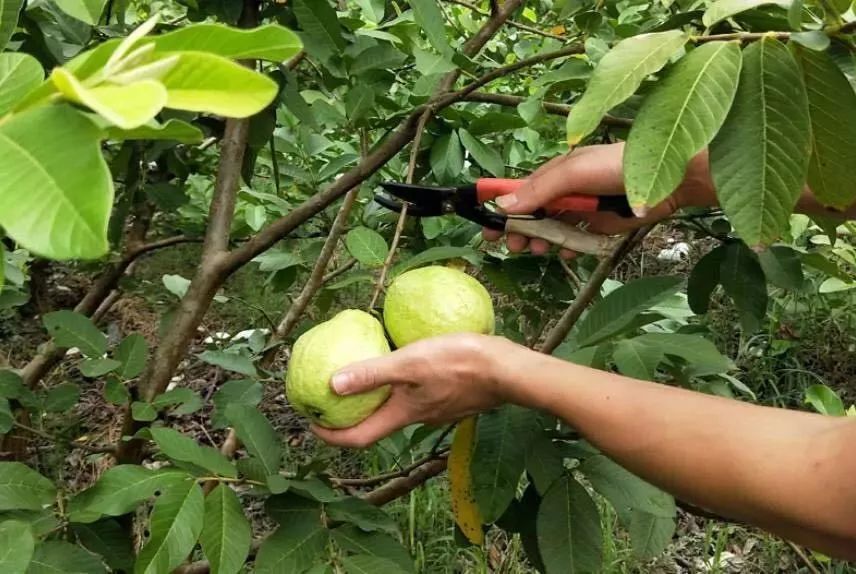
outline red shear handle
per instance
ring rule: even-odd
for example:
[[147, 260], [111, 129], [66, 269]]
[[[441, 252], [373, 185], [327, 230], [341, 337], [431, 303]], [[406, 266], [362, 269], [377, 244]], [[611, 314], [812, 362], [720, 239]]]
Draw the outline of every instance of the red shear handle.
[[[592, 195], [571, 194], [552, 201], [544, 207], [548, 215], [555, 215], [564, 212], [598, 212], [599, 200], [598, 196]], [[480, 203], [492, 200], [499, 196], [513, 193], [523, 185], [524, 181], [519, 179], [483, 178], [476, 181], [476, 194]]]

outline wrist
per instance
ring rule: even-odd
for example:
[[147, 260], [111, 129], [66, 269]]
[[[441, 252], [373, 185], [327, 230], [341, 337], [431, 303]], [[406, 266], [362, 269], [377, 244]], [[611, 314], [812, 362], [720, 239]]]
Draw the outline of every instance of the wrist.
[[530, 407], [534, 406], [535, 386], [537, 382], [530, 374], [537, 369], [537, 365], [545, 356], [522, 345], [513, 342], [505, 338], [495, 336], [490, 338], [488, 345], [489, 351], [484, 368], [490, 382], [492, 390], [501, 402]]

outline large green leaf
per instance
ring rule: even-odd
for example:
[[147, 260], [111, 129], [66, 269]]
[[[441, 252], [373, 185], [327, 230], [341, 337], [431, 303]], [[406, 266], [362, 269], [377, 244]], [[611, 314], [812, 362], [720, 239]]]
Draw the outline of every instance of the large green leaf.
[[564, 466], [562, 454], [547, 434], [540, 431], [533, 436], [525, 455], [525, 464], [526, 470], [539, 494], [544, 495], [549, 489], [553, 482], [563, 474]]
[[472, 258], [480, 256], [479, 252], [469, 247], [443, 246], [435, 246], [419, 253], [392, 268], [392, 272], [389, 276], [394, 276], [414, 268], [430, 263], [442, 260], [462, 258]]
[[230, 404], [226, 410], [226, 417], [235, 430], [238, 437], [245, 446], [250, 454], [257, 458], [261, 463], [267, 476], [277, 475], [282, 457], [282, 447], [278, 435], [264, 415], [253, 407], [243, 404]]
[[766, 5], [775, 5], [785, 8], [789, 8], [791, 4], [791, 0], [717, 0], [708, 7], [702, 18], [703, 24], [707, 27], [711, 27], [723, 20], [742, 12]]
[[54, 4], [64, 12], [74, 18], [92, 26], [98, 25], [102, 13], [107, 3], [107, 0], [53, 0]]
[[464, 168], [463, 152], [459, 138], [456, 132], [452, 131], [439, 137], [432, 146], [430, 156], [430, 163], [432, 171], [439, 182], [442, 183], [450, 182], [456, 179]]
[[156, 500], [150, 519], [150, 538], [140, 551], [135, 566], [134, 574], [158, 574], [171, 571], [184, 561], [195, 545], [202, 529], [204, 516], [204, 497], [200, 486], [191, 476], [170, 484]]
[[661, 554], [669, 544], [676, 529], [676, 520], [671, 517], [658, 516], [638, 510], [633, 510], [628, 530], [630, 535], [632, 550], [635, 557], [645, 560], [651, 559]]
[[605, 497], [613, 506], [618, 517], [627, 528], [631, 524], [632, 510], [639, 510], [658, 517], [671, 518], [677, 514], [674, 500], [671, 496], [633, 474], [603, 455], [596, 455], [586, 459], [580, 467], [580, 471], [591, 483], [595, 490]]
[[503, 177], [505, 170], [504, 162], [500, 154], [494, 148], [487, 145], [474, 137], [462, 127], [458, 132], [461, 141], [466, 149], [480, 166], [493, 175], [497, 177]]
[[255, 562], [255, 571], [259, 574], [278, 574], [288, 572], [302, 572], [318, 562], [325, 554], [325, 548], [328, 541], [328, 532], [317, 515], [305, 514], [295, 514], [289, 521], [281, 523], [278, 529], [265, 540], [259, 549]]
[[633, 95], [645, 78], [661, 69], [686, 41], [686, 35], [677, 29], [669, 31], [643, 34], [622, 40], [598, 63], [587, 89], [583, 96], [572, 109], [567, 120], [567, 137], [569, 145], [576, 145], [596, 128], [607, 112]]
[[252, 535], [251, 528], [236, 494], [227, 484], [220, 484], [206, 497], [204, 507], [205, 511], [203, 528], [200, 537], [200, 541], [203, 551], [211, 566], [211, 574], [234, 574], [240, 571], [249, 553]]
[[770, 244], [786, 228], [792, 211], [805, 183], [811, 146], [811, 130], [806, 93], [799, 67], [787, 48], [777, 39], [767, 37], [745, 48], [739, 86], [734, 103], [724, 124], [710, 146], [711, 173], [721, 205], [734, 228], [746, 242], [753, 246]]
[[82, 546], [94, 553], [100, 555], [113, 570], [129, 572], [133, 570], [134, 554], [132, 541], [129, 533], [114, 519], [104, 519], [88, 524], [78, 523], [72, 524], [72, 529], [77, 536]]
[[437, 0], [410, 0], [410, 4], [413, 10], [414, 19], [416, 24], [426, 35], [432, 46], [439, 52], [445, 56], [449, 57], [452, 53], [445, 27], [445, 21]]
[[596, 505], [584, 488], [572, 476], [566, 476], [555, 482], [540, 502], [537, 517], [537, 541], [540, 554], [548, 574], [577, 574], [599, 572], [601, 568], [603, 539], [601, 531], [600, 518]]
[[251, 406], [257, 405], [262, 399], [263, 385], [257, 381], [244, 379], [229, 381], [222, 385], [214, 394], [212, 398], [212, 402], [214, 406], [214, 412], [211, 418], [214, 428], [222, 428], [228, 425], [225, 413], [228, 406], [232, 404], [237, 404]]
[[164, 427], [152, 427], [149, 431], [163, 454], [176, 461], [191, 464], [216, 475], [233, 478], [237, 476], [237, 472], [233, 464], [223, 455], [217, 449], [199, 444], [192, 439], [173, 429]]
[[589, 346], [609, 337], [630, 325], [639, 313], [653, 306], [678, 291], [683, 283], [683, 278], [679, 276], [655, 276], [641, 278], [630, 282], [611, 292], [593, 306], [580, 322], [575, 334], [578, 346]]
[[725, 356], [721, 354], [712, 342], [699, 335], [676, 333], [647, 333], [631, 339], [641, 344], [657, 348], [666, 355], [679, 358], [687, 363], [687, 373], [692, 376], [702, 376], [726, 372], [734, 367], [731, 361]]
[[172, 471], [153, 471], [137, 465], [120, 465], [108, 469], [93, 486], [82, 492], [72, 499], [69, 508], [70, 519], [74, 522], [93, 522], [103, 515], [118, 516], [130, 512], [161, 489], [180, 478], [183, 474]]
[[412, 573], [414, 569], [413, 560], [405, 547], [390, 535], [380, 532], [366, 532], [350, 523], [332, 530], [332, 538], [342, 550], [358, 554], [374, 556], [385, 559], [395, 564], [400, 572]]
[[699, 260], [690, 273], [687, 285], [687, 295], [688, 303], [693, 312], [697, 314], [704, 314], [708, 311], [711, 295], [720, 281], [721, 264], [725, 256], [726, 249], [723, 244], [713, 249]]
[[23, 4], [23, 0], [0, 0], [0, 50], [4, 49], [10, 38], [16, 29], [20, 10]]
[[66, 310], [62, 310], [45, 314], [42, 319], [46, 329], [57, 344], [62, 347], [77, 347], [87, 356], [93, 358], [99, 358], [107, 351], [107, 337], [94, 324], [91, 319], [77, 312]]
[[346, 45], [335, 11], [328, 0], [295, 0], [293, 4], [294, 13], [301, 28], [300, 36], [307, 52], [323, 62], [328, 61], [334, 54], [343, 52]]
[[365, 531], [385, 531], [391, 533], [396, 533], [398, 528], [392, 517], [379, 508], [355, 496], [350, 496], [330, 502], [325, 508], [328, 517], [334, 521], [351, 523]]
[[35, 540], [28, 524], [17, 520], [8, 520], [0, 523], [0, 570], [5, 574], [21, 574], [25, 573], [32, 557], [35, 545]]
[[51, 504], [54, 500], [56, 491], [52, 482], [34, 470], [19, 462], [0, 462], [0, 510], [40, 510], [44, 505]]
[[367, 85], [359, 84], [349, 90], [345, 97], [345, 109], [348, 120], [351, 125], [364, 125], [366, 119], [370, 114], [375, 105], [375, 89]]
[[159, 80], [167, 89], [167, 108], [209, 113], [236, 118], [243, 118], [256, 114], [270, 104], [276, 95], [278, 88], [273, 80], [223, 57], [201, 52], [181, 52], [177, 61]]
[[811, 137], [812, 151], [808, 171], [808, 182], [814, 196], [823, 204], [842, 209], [851, 205], [856, 198], [856, 188], [853, 184], [852, 171], [856, 163], [856, 93], [846, 77], [827, 53], [815, 51], [795, 44], [791, 44], [803, 76], [807, 94], [811, 124]]
[[708, 145], [724, 121], [736, 92], [741, 62], [740, 45], [733, 42], [711, 42], [697, 48], [677, 63], [667, 76], [646, 99], [631, 129], [624, 153], [624, 177], [628, 198], [634, 209], [656, 205], [674, 192], [685, 176], [688, 162]]
[[132, 333], [123, 339], [116, 350], [115, 357], [120, 363], [120, 368], [116, 375], [125, 380], [134, 378], [141, 374], [145, 367], [147, 361], [149, 349], [147, 340], [140, 333]]
[[26, 574], [98, 574], [107, 572], [100, 559], [80, 547], [64, 541], [48, 541], [37, 545]]
[[759, 260], [766, 278], [773, 284], [781, 288], [791, 290], [798, 290], [803, 286], [804, 276], [799, 252], [785, 245], [775, 245], [760, 253]]
[[349, 231], [345, 238], [345, 244], [350, 254], [359, 262], [363, 265], [371, 267], [377, 267], [383, 264], [389, 252], [389, 248], [384, 238], [377, 232], [366, 227], [360, 226]]
[[0, 513], [0, 523], [9, 520], [15, 520], [24, 522], [28, 524], [34, 536], [38, 538], [43, 537], [56, 531], [61, 525], [55, 515], [54, 510], [50, 505], [39, 510], [13, 510]]
[[[38, 60], [27, 54], [15, 53], [1, 53], [0, 58], [0, 117], [9, 112], [16, 103], [31, 90], [44, 80], [44, 72]], [[2, 4], [6, 0], [0, 0], [0, 7]], [[2, 26], [2, 20], [0, 20], [0, 26]]]
[[733, 242], [727, 246], [720, 270], [720, 281], [727, 295], [731, 298], [740, 314], [740, 321], [745, 331], [752, 332], [757, 330], [766, 313], [768, 301], [766, 278], [758, 259], [757, 255], [742, 242]]
[[152, 42], [155, 46], [155, 52], [199, 51], [213, 54], [232, 59], [262, 59], [277, 62], [284, 62], [298, 53], [303, 48], [299, 37], [292, 31], [280, 25], [269, 24], [246, 30], [214, 23], [198, 23], [163, 34], [150, 39], [146, 39], [145, 43]]
[[665, 356], [661, 348], [646, 344], [643, 340], [635, 339], [624, 339], [617, 342], [614, 350], [613, 359], [619, 372], [623, 375], [643, 380], [655, 380], [656, 369]]
[[0, 215], [0, 225], [22, 246], [35, 253], [54, 259], [95, 258], [104, 255], [108, 250], [107, 227], [114, 194], [112, 180], [100, 149], [101, 132], [87, 119], [69, 106], [53, 105], [34, 109], [14, 116], [0, 126], [0, 201], [3, 205]]
[[484, 523], [492, 523], [501, 516], [513, 499], [525, 465], [527, 448], [536, 428], [534, 415], [531, 411], [514, 405], [507, 405], [495, 411], [483, 414], [478, 418], [476, 440], [470, 465], [473, 495], [479, 507]]
[[843, 416], [846, 414], [844, 404], [840, 397], [832, 389], [825, 385], [821, 384], [815, 384], [806, 389], [804, 402], [811, 405], [820, 413], [829, 416]]
[[189, 144], [202, 142], [203, 134], [201, 130], [192, 124], [176, 119], [170, 119], [166, 122], [161, 124], [153, 120], [133, 129], [126, 130], [110, 125], [105, 126], [107, 139], [119, 141], [138, 140], [170, 140], [180, 143]]

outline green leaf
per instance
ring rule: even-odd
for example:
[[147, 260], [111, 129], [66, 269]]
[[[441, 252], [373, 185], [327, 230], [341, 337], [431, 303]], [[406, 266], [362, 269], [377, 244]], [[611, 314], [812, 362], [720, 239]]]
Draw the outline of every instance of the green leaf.
[[579, 346], [591, 346], [617, 333], [633, 322], [638, 314], [662, 301], [679, 290], [683, 283], [683, 278], [679, 276], [651, 276], [634, 280], [609, 293], [606, 297], [594, 304], [580, 322], [576, 332], [576, 340]]
[[[790, 37], [790, 41], [801, 45], [811, 50], [822, 52], [826, 50], [830, 45], [830, 37], [822, 31], [818, 30], [814, 30], [814, 31], [791, 33]], [[809, 86], [807, 82], [807, 89]], [[798, 0], [795, 4], [799, 3]]]
[[628, 530], [630, 535], [633, 554], [638, 559], [647, 560], [657, 557], [666, 549], [672, 538], [676, 529], [676, 522], [674, 518], [661, 517], [637, 510], [633, 510]]
[[701, 258], [690, 273], [688, 280], [687, 291], [688, 304], [693, 312], [697, 314], [705, 314], [708, 310], [711, 296], [715, 288], [720, 282], [721, 265], [726, 253], [726, 248], [723, 244], [715, 248]]
[[455, 70], [458, 67], [446, 57], [426, 50], [422, 50], [417, 47], [414, 48], [415, 64], [416, 70], [424, 76], [428, 76], [436, 74], [441, 74]]
[[290, 491], [310, 499], [325, 503], [341, 499], [340, 495], [324, 482], [318, 478], [314, 477], [303, 480], [293, 479], [287, 479], [280, 475], [273, 475], [268, 478], [268, 485], [271, 491], [277, 494], [287, 491]]
[[408, 573], [414, 572], [413, 560], [405, 547], [397, 540], [390, 535], [379, 532], [366, 532], [351, 524], [347, 524], [332, 530], [332, 538], [342, 550], [362, 555], [375, 556], [386, 560], [394, 564], [395, 568], [380, 570], [375, 572]]
[[[28, 54], [18, 53], [1, 53], [0, 58], [0, 118], [10, 111], [19, 100], [43, 81], [44, 77], [44, 72], [38, 60]], [[3, 31], [4, 14], [0, 12], [0, 50], [4, 42], [2, 37]], [[16, 3], [8, 0], [0, 0], [0, 11]]]
[[345, 97], [345, 108], [348, 121], [353, 125], [362, 125], [375, 106], [375, 92], [372, 87], [364, 84], [359, 84], [348, 91]]
[[662, 351], [665, 355], [679, 358], [687, 363], [687, 373], [691, 376], [703, 376], [723, 373], [733, 368], [732, 362], [725, 356], [721, 354], [712, 342], [699, 335], [675, 333], [647, 333], [631, 339], [647, 346], [655, 347]]
[[368, 48], [360, 53], [356, 61], [351, 64], [350, 71], [352, 75], [359, 75], [368, 71], [382, 69], [393, 69], [398, 67], [407, 59], [406, 55], [394, 47], [386, 43]]
[[770, 5], [775, 5], [784, 8], [789, 8], [791, 4], [791, 0], [717, 0], [708, 7], [702, 18], [704, 26], [710, 28], [719, 22], [742, 12], [763, 6]]
[[758, 254], [760, 264], [764, 272], [765, 277], [776, 286], [789, 290], [799, 290], [803, 286], [804, 278], [800, 253], [787, 246], [778, 245], [773, 246]]
[[432, 145], [430, 155], [430, 163], [432, 171], [439, 182], [443, 183], [453, 181], [463, 172], [464, 166], [463, 150], [457, 133], [453, 131], [439, 137]]
[[176, 461], [192, 464], [208, 471], [212, 474], [232, 478], [237, 477], [237, 472], [233, 464], [215, 448], [198, 444], [192, 439], [173, 429], [164, 427], [153, 427], [148, 430], [164, 455]]
[[80, 387], [74, 383], [66, 382], [50, 389], [47, 394], [44, 407], [47, 412], [63, 412], [68, 410], [74, 406], [78, 401], [80, 396]]
[[0, 212], [0, 224], [10, 236], [31, 252], [53, 259], [88, 259], [100, 257], [108, 251], [107, 227], [114, 194], [112, 180], [100, 148], [100, 131], [84, 116], [67, 105], [52, 105], [38, 108], [13, 116], [0, 126], [0, 200], [4, 207]]
[[264, 541], [259, 549], [255, 562], [255, 573], [260, 574], [277, 574], [289, 572], [302, 572], [324, 559], [328, 540], [328, 531], [321, 523], [319, 516], [313, 516], [309, 514], [297, 514], [288, 521], [280, 524], [279, 528]]
[[96, 378], [106, 374], [115, 370], [121, 366], [121, 362], [108, 358], [96, 358], [84, 360], [79, 366], [80, 371], [85, 377]]
[[806, 89], [811, 127], [811, 157], [809, 163], [807, 180], [813, 194], [822, 204], [841, 209], [848, 207], [856, 198], [856, 190], [852, 183], [852, 166], [856, 165], [856, 93], [847, 78], [827, 53], [794, 46], [792, 50], [800, 66]]
[[527, 123], [520, 115], [498, 112], [488, 112], [477, 118], [468, 124], [468, 130], [472, 135], [477, 136], [501, 132], [508, 132], [517, 129], [526, 127]]
[[105, 383], [104, 390], [104, 396], [106, 400], [115, 405], [125, 405], [129, 401], [130, 395], [128, 390], [123, 383], [114, 377], [109, 377]]
[[0, 0], [0, 50], [3, 50], [16, 29], [20, 11], [23, 4], [23, 0]]
[[661, 349], [647, 344], [643, 340], [635, 339], [624, 339], [617, 342], [613, 356], [618, 371], [623, 375], [639, 379], [653, 381], [658, 366], [664, 358], [664, 354]]
[[247, 376], [254, 377], [258, 374], [251, 358], [246, 355], [237, 352], [223, 351], [205, 351], [197, 355], [199, 359], [205, 362], [222, 368], [226, 370], [242, 374]]
[[465, 129], [461, 128], [458, 131], [461, 142], [466, 149], [480, 166], [493, 175], [497, 177], [503, 177], [505, 170], [503, 159], [497, 151], [475, 138]]
[[757, 330], [766, 314], [768, 300], [766, 278], [759, 262], [757, 255], [742, 242], [733, 242], [727, 245], [720, 272], [720, 281], [726, 293], [732, 300], [740, 313], [741, 324], [746, 332], [753, 332]]
[[133, 571], [134, 553], [131, 538], [115, 519], [104, 519], [90, 524], [75, 523], [71, 525], [82, 546], [90, 551], [103, 557], [105, 561], [113, 570]]
[[251, 380], [233, 380], [225, 383], [214, 393], [212, 400], [214, 407], [214, 412], [212, 416], [212, 423], [215, 428], [222, 428], [229, 425], [225, 416], [225, 412], [230, 404], [244, 405], [252, 407], [259, 404], [262, 399], [263, 385], [257, 381]]
[[64, 68], [58, 67], [51, 72], [51, 80], [59, 92], [70, 102], [86, 106], [114, 125], [125, 130], [135, 129], [151, 121], [160, 112], [167, 102], [167, 91], [161, 83], [151, 79], [147, 79], [125, 85], [104, 84], [90, 88], [85, 87], [82, 83]]
[[770, 244], [787, 227], [790, 215], [805, 184], [811, 143], [811, 131], [806, 94], [799, 67], [785, 46], [774, 38], [767, 37], [749, 45], [745, 50], [739, 85], [734, 103], [724, 124], [709, 148], [711, 173], [721, 205], [737, 233], [751, 246]]
[[[140, 466], [126, 464], [108, 468], [93, 486], [80, 493], [72, 499], [69, 508], [70, 521], [75, 522], [92, 522], [102, 515], [117, 516], [130, 512], [161, 489], [184, 474], [173, 471], [153, 471]], [[91, 518], [94, 514], [94, 519], [80, 520], [78, 518]]]
[[5, 398], [0, 398], [0, 434], [6, 434], [13, 428], [15, 420], [15, 416], [10, 406], [9, 401]]
[[107, 139], [118, 141], [151, 140], [169, 140], [186, 144], [200, 143], [203, 139], [203, 133], [199, 128], [181, 120], [171, 119], [162, 124], [154, 120], [130, 130], [125, 130], [112, 126], [105, 126]]
[[205, 112], [232, 118], [245, 118], [258, 113], [272, 102], [278, 91], [278, 86], [273, 80], [225, 58], [211, 54], [199, 52], [183, 52], [178, 55], [178, 60], [163, 76], [160, 80], [167, 90], [167, 98], [166, 107], [197, 112]]
[[525, 467], [526, 453], [532, 436], [537, 429], [533, 412], [511, 404], [497, 410], [483, 414], [478, 418], [475, 444], [470, 465], [473, 495], [481, 513], [483, 522], [487, 524], [492, 523], [500, 517], [514, 498], [520, 479]]
[[158, 409], [174, 406], [172, 413], [176, 415], [186, 414], [190, 414], [202, 407], [202, 400], [198, 393], [186, 387], [178, 387], [157, 396], [152, 402], [152, 405]]
[[296, 521], [302, 521], [306, 520], [321, 523], [321, 505], [316, 501], [293, 493], [287, 492], [285, 493], [269, 497], [265, 503], [265, 511], [271, 518], [279, 524], [286, 524]]
[[817, 411], [822, 414], [830, 416], [845, 416], [845, 407], [840, 397], [832, 389], [825, 385], [821, 384], [815, 384], [806, 389], [805, 396], [805, 403], [810, 405]]
[[347, 556], [342, 558], [342, 563], [347, 574], [376, 574], [380, 572], [397, 574], [398, 573], [407, 571], [400, 569], [396, 563], [381, 557], [370, 555], [356, 555], [352, 556]]
[[442, 260], [479, 257], [480, 253], [470, 247], [440, 246], [436, 246], [425, 250], [404, 261], [393, 267], [391, 275], [393, 277], [411, 269], [430, 263]]
[[596, 455], [586, 459], [580, 466], [580, 471], [591, 483], [594, 489], [608, 500], [625, 527], [629, 527], [632, 519], [632, 511], [637, 510], [659, 517], [672, 518], [677, 514], [674, 500], [671, 496], [633, 474], [603, 455]]
[[584, 488], [572, 477], [566, 476], [556, 481], [543, 498], [539, 506], [537, 516], [537, 536], [538, 548], [548, 574], [571, 574], [597, 572], [601, 570], [603, 539], [601, 531], [600, 518], [596, 505]]
[[296, 33], [282, 26], [274, 24], [268, 24], [247, 30], [215, 23], [197, 23], [145, 40], [154, 44], [156, 52], [168, 52], [193, 51], [210, 53], [231, 59], [261, 59], [276, 62], [284, 62], [297, 54], [302, 48], [302, 44]]
[[250, 454], [257, 458], [263, 466], [267, 477], [278, 473], [282, 457], [282, 447], [278, 436], [268, 420], [263, 414], [253, 407], [239, 404], [231, 404], [226, 409], [226, 417], [234, 428], [238, 437], [245, 446]]
[[26, 574], [97, 574], [107, 572], [99, 558], [76, 545], [63, 541], [48, 541], [37, 545]]
[[293, 11], [302, 30], [299, 34], [304, 44], [306, 52], [324, 62], [328, 62], [334, 54], [343, 52], [346, 46], [335, 11], [327, 0], [296, 0], [293, 4]]
[[572, 108], [567, 120], [567, 138], [570, 145], [576, 145], [594, 130], [607, 112], [633, 95], [646, 77], [660, 70], [687, 40], [687, 35], [677, 29], [669, 31], [637, 35], [620, 41], [608, 54], [601, 59], [593, 73], [587, 89], [582, 98]]
[[13, 510], [0, 513], [0, 523], [10, 519], [27, 523], [30, 527], [32, 534], [37, 538], [43, 537], [55, 531], [61, 526], [59, 521], [54, 514], [54, 510], [51, 506], [40, 510]]
[[24, 574], [31, 560], [35, 545], [35, 540], [28, 524], [14, 520], [8, 520], [0, 523], [0, 570], [5, 574]]
[[362, 264], [371, 267], [377, 267], [383, 264], [389, 252], [389, 248], [384, 238], [377, 232], [369, 228], [360, 226], [353, 229], [348, 232], [345, 238], [345, 243], [350, 254]]
[[156, 501], [150, 519], [150, 538], [140, 551], [135, 566], [134, 574], [158, 574], [171, 571], [182, 563], [194, 547], [202, 529], [204, 514], [204, 497], [200, 486], [193, 478], [189, 478], [171, 483]]
[[449, 43], [445, 27], [445, 22], [441, 11], [436, 0], [411, 0], [410, 4], [413, 11], [414, 20], [418, 28], [423, 31], [431, 45], [441, 54], [447, 57], [451, 57], [453, 51]]
[[364, 531], [385, 531], [389, 533], [394, 533], [398, 532], [395, 520], [380, 509], [360, 498], [351, 496], [327, 504], [325, 510], [329, 518], [335, 521], [352, 523]]
[[106, 336], [100, 331], [88, 317], [76, 312], [64, 310], [49, 313], [43, 316], [43, 322], [48, 332], [52, 337], [57, 345], [61, 347], [77, 347], [87, 356], [94, 358], [100, 357], [106, 352], [107, 344]]
[[630, 131], [623, 157], [625, 183], [629, 202], [634, 209], [655, 206], [672, 194], [684, 179], [689, 161], [707, 147], [723, 123], [733, 100], [741, 66], [740, 44], [732, 42], [711, 42], [698, 47], [681, 59], [645, 100]]
[[204, 524], [201, 532], [200, 541], [204, 554], [211, 564], [211, 574], [237, 574], [242, 568], [249, 553], [252, 535], [250, 524], [245, 515], [237, 495], [227, 484], [221, 483], [205, 498], [204, 509]]
[[53, 0], [54, 4], [61, 10], [74, 18], [92, 26], [98, 25], [102, 13], [107, 3], [107, 0]]
[[146, 422], [150, 422], [157, 419], [157, 409], [150, 403], [142, 401], [134, 401], [131, 405], [132, 418], [137, 421]]
[[525, 467], [533, 482], [539, 494], [544, 495], [548, 490], [554, 481], [558, 479], [564, 473], [564, 466], [562, 454], [546, 433], [538, 432], [532, 439], [525, 453]]
[[34, 470], [19, 462], [0, 462], [0, 510], [39, 510], [44, 506], [53, 503], [56, 495], [54, 484], [49, 480]]
[[385, 0], [356, 0], [357, 5], [360, 7], [362, 13], [366, 20], [374, 24], [380, 23], [383, 19], [385, 12]]
[[125, 380], [131, 379], [136, 377], [142, 373], [145, 367], [149, 350], [147, 341], [140, 333], [132, 333], [121, 341], [116, 351], [115, 357], [120, 363], [120, 368], [117, 375]]

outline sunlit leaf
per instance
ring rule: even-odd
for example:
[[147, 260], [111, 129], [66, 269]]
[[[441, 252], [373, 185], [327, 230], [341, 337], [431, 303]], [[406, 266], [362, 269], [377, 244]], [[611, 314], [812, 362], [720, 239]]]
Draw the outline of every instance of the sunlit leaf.
[[4, 49], [16, 28], [20, 11], [23, 4], [23, 0], [0, 0], [0, 50]]
[[127, 130], [112, 126], [106, 126], [107, 139], [120, 141], [139, 140], [170, 140], [185, 144], [200, 143], [203, 138], [203, 133], [199, 128], [181, 120], [171, 119], [162, 124], [155, 121], [148, 122], [133, 129]]
[[345, 238], [345, 243], [348, 250], [352, 256], [364, 265], [371, 267], [379, 266], [383, 264], [389, 252], [389, 248], [384, 238], [374, 230], [360, 226], [349, 231]]
[[[44, 72], [38, 60], [28, 54], [18, 53], [1, 53], [0, 58], [0, 118], [10, 111], [17, 102], [44, 79]], [[10, 4], [9, 0], [0, 0], [0, 11]], [[0, 12], [0, 28], [2, 28], [4, 15]], [[2, 38], [0, 38], [0, 48], [2, 48]]]
[[708, 28], [725, 19], [745, 11], [767, 5], [775, 5], [784, 8], [788, 8], [791, 4], [791, 0], [716, 0], [707, 9], [702, 19], [704, 25]]
[[805, 393], [805, 403], [810, 405], [817, 411], [822, 414], [830, 416], [845, 416], [845, 410], [844, 405], [841, 399], [836, 392], [824, 384], [816, 384], [810, 386]]
[[260, 59], [283, 62], [296, 55], [302, 49], [302, 44], [296, 33], [282, 26], [274, 24], [268, 24], [247, 30], [214, 23], [198, 23], [144, 40], [155, 44], [155, 52], [168, 52], [191, 51], [206, 52], [232, 59]]
[[81, 21], [93, 26], [98, 24], [108, 0], [53, 0], [57, 7], [67, 14]]
[[250, 524], [245, 515], [240, 501], [235, 493], [227, 484], [221, 483], [205, 498], [204, 509], [204, 522], [200, 537], [200, 542], [204, 553], [211, 565], [211, 574], [235, 574], [241, 570], [249, 553], [252, 534]]

